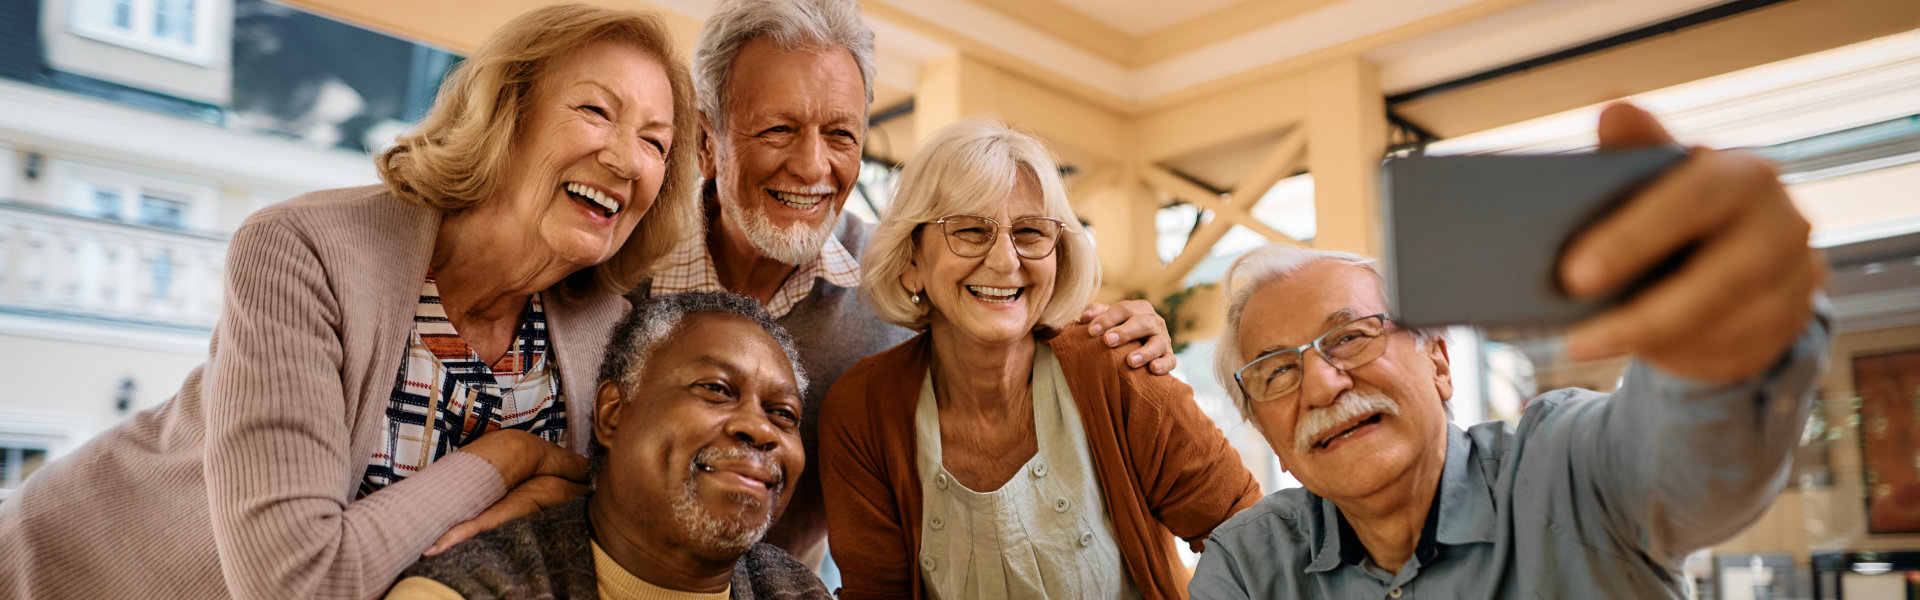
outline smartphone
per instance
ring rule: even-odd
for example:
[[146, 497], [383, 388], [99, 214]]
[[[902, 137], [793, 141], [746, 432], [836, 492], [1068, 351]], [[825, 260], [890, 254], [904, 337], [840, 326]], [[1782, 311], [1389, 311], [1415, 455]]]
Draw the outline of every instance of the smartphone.
[[1674, 146], [1631, 151], [1564, 155], [1486, 155], [1396, 158], [1383, 164], [1382, 198], [1388, 299], [1396, 321], [1411, 327], [1468, 324], [1490, 327], [1551, 328], [1573, 323], [1627, 297], [1684, 261], [1684, 250], [1608, 298], [1574, 299], [1565, 292], [1558, 276], [1558, 263], [1569, 241], [1640, 188], [1685, 158], [1685, 150]]

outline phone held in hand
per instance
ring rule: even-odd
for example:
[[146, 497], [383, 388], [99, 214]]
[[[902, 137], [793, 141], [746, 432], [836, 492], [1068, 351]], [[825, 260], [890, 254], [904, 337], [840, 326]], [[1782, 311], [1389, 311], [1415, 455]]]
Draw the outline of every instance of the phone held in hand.
[[1388, 298], [1395, 320], [1412, 327], [1464, 324], [1504, 328], [1551, 328], [1573, 323], [1627, 297], [1672, 269], [1686, 256], [1683, 250], [1610, 297], [1575, 299], [1568, 296], [1558, 278], [1559, 259], [1573, 237], [1686, 156], [1677, 146], [1632, 151], [1561, 155], [1486, 155], [1395, 158], [1384, 163], [1382, 192]]

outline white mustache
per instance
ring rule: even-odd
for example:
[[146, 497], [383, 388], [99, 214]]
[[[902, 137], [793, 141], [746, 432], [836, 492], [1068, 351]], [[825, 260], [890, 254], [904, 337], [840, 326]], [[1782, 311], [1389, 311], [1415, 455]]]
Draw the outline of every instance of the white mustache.
[[1324, 408], [1316, 409], [1306, 413], [1296, 425], [1295, 452], [1301, 454], [1309, 452], [1316, 441], [1332, 429], [1360, 416], [1376, 413], [1396, 415], [1401, 413], [1395, 400], [1376, 390], [1350, 390], [1337, 397], [1334, 403]]
[[784, 487], [784, 470], [778, 462], [774, 460], [770, 453], [739, 446], [728, 448], [720, 448], [710, 447], [704, 448], [695, 454], [690, 465], [690, 470], [697, 473], [700, 469], [700, 465], [718, 462], [751, 462], [756, 466], [768, 469], [776, 482], [768, 487], [774, 498], [778, 498]]

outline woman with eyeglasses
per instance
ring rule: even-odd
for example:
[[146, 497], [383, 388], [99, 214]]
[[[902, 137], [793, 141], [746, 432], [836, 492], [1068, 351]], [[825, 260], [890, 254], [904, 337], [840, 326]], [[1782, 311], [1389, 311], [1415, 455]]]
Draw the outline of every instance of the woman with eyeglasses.
[[1219, 523], [1258, 500], [1261, 491], [1214, 423], [1195, 406], [1189, 386], [1126, 367], [1125, 358], [1083, 331], [1063, 331], [1097, 288], [1100, 272], [1093, 246], [1071, 210], [1054, 161], [1039, 140], [996, 121], [969, 120], [935, 131], [903, 170], [894, 202], [863, 257], [863, 291], [881, 318], [923, 332], [918, 337], [856, 364], [831, 388], [820, 412], [818, 465], [825, 490], [831, 552], [844, 577], [840, 598], [1183, 598], [1187, 575], [1171, 539], [1178, 535], [1196, 546]]

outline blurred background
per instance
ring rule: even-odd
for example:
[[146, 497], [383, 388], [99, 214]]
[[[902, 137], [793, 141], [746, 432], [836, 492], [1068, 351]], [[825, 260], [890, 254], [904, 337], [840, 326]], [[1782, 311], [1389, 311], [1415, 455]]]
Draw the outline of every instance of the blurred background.
[[[864, 168], [848, 213], [867, 220], [886, 207], [893, 175], [922, 135], [964, 116], [993, 111], [1045, 138], [1060, 156], [1077, 210], [1095, 236], [1106, 272], [1100, 299], [1149, 298], [1172, 323], [1185, 378], [1269, 492], [1295, 484], [1209, 376], [1220, 319], [1219, 279], [1232, 258], [1269, 240], [1378, 253], [1378, 163], [1387, 155], [1590, 150], [1599, 104], [1626, 96], [1657, 113], [1684, 142], [1745, 149], [1775, 159], [1830, 262], [1840, 333], [1787, 491], [1747, 532], [1687, 562], [1696, 598], [1915, 598], [1920, 587], [1920, 1], [1886, 0], [866, 0], [862, 7], [877, 36], [878, 77]], [[442, 75], [496, 26], [545, 0], [10, 0], [0, 4], [0, 372], [11, 385], [0, 397], [0, 499], [35, 469], [138, 411], [166, 401], [205, 351], [217, 315], [226, 238], [251, 211], [308, 190], [377, 183], [370, 160], [430, 106]], [[1456, 328], [1449, 332], [1457, 385], [1453, 413], [1461, 425], [1519, 417], [1534, 393], [1566, 386], [1611, 390], [1624, 362], [1568, 363], [1550, 331], [1519, 336]], [[714, 0], [600, 0], [663, 14], [686, 52]]]

